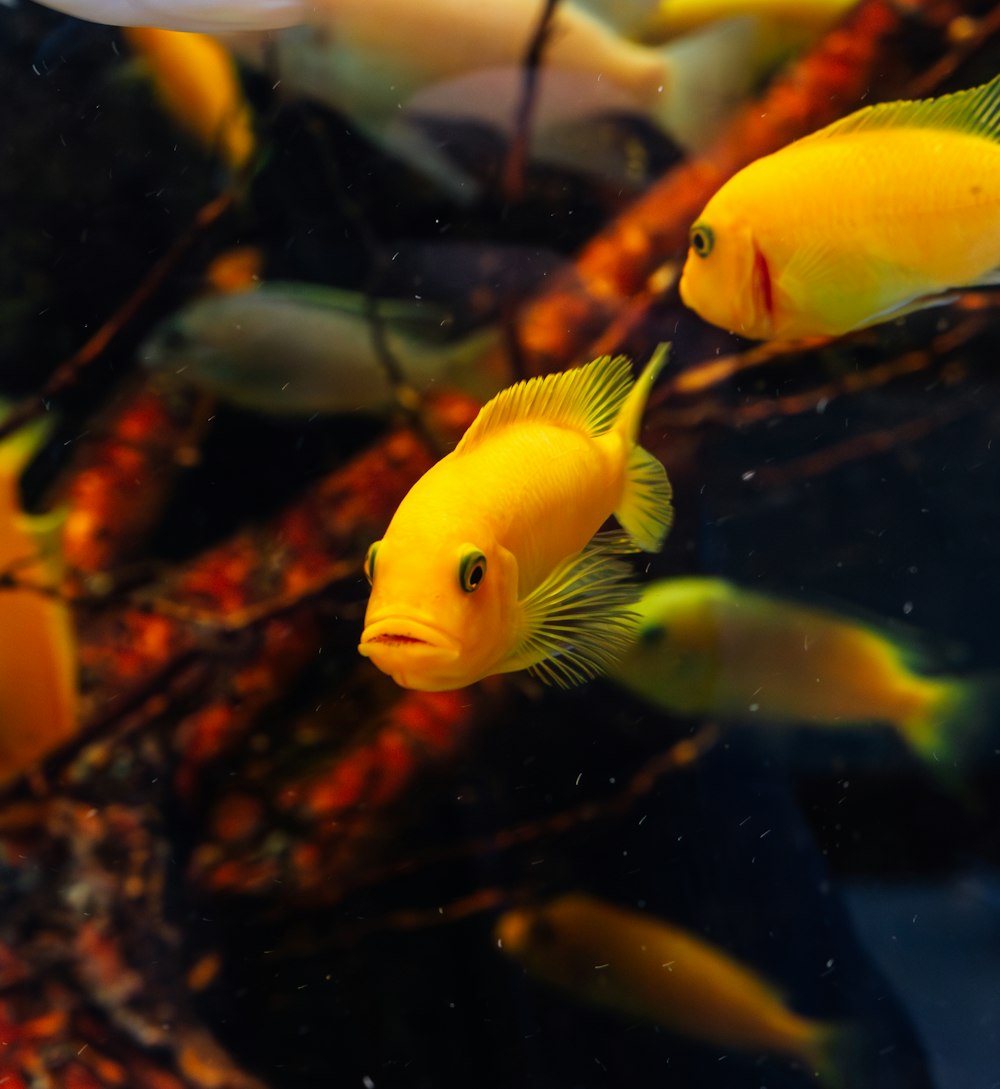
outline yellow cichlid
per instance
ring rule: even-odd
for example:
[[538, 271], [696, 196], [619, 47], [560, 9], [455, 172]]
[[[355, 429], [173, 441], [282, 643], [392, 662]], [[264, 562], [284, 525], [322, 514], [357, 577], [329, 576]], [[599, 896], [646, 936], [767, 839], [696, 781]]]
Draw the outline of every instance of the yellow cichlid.
[[812, 336], [835, 336], [940, 302], [957, 288], [1000, 283], [1000, 79], [986, 85], [935, 99], [870, 106], [747, 166], [720, 188], [690, 230], [690, 246], [680, 283], [682, 300], [706, 320], [750, 338], [778, 340]]
[[677, 714], [827, 727], [847, 727], [878, 723], [893, 727], [916, 752], [939, 768], [982, 716], [987, 688], [982, 680], [920, 675], [907, 664], [913, 653], [900, 639], [837, 613], [746, 590], [721, 579], [693, 577], [658, 581], [646, 587], [636, 608], [641, 617], [636, 643], [611, 669], [612, 679], [658, 707]]
[[28, 426], [0, 445], [0, 572], [13, 577], [26, 588], [0, 589], [0, 663], [0, 751], [0, 782], [6, 782], [23, 772], [75, 733], [78, 727], [75, 646], [70, 613], [66, 603], [51, 594], [59, 587], [62, 570], [58, 541], [62, 515], [27, 516], [21, 509], [19, 486], [21, 471], [44, 440], [48, 429], [44, 422]]
[[207, 35], [136, 26], [122, 31], [129, 44], [145, 61], [161, 103], [178, 125], [187, 131], [208, 151], [219, 154], [234, 172], [243, 169], [254, 155], [255, 147], [252, 119], [233, 60], [223, 45]]
[[641, 23], [644, 35], [670, 37], [691, 32], [716, 21], [740, 17], [753, 17], [786, 31], [791, 41], [801, 44], [827, 29], [857, 3], [857, 0], [659, 0]]
[[697, 936], [669, 924], [578, 893], [562, 896], [541, 906], [510, 910], [499, 919], [495, 931], [501, 949], [524, 965], [531, 975], [569, 993], [572, 997], [659, 1024], [669, 1031], [709, 1043], [751, 1052], [763, 1051], [794, 1057], [832, 1086], [849, 1084], [842, 1071], [845, 1032], [835, 1026], [801, 1016], [788, 1008], [774, 987], [750, 969]]
[[642, 39], [656, 41], [693, 33], [708, 25], [734, 19], [753, 19], [756, 29], [750, 48], [755, 59], [755, 68], [762, 76], [778, 67], [796, 53], [806, 48], [828, 30], [855, 4], [858, 0], [659, 0], [655, 13], [643, 28]]
[[[545, 681], [566, 686], [581, 682], [605, 668], [626, 646], [635, 618], [628, 608], [637, 595], [627, 567], [614, 557], [623, 550], [659, 551], [672, 520], [671, 491], [663, 466], [636, 443], [643, 407], [668, 352], [662, 345], [634, 384], [626, 358], [602, 357], [581, 368], [521, 382], [501, 392], [483, 408], [455, 450], [432, 467], [404, 497], [382, 539], [370, 547], [364, 566], [372, 587], [359, 651], [403, 687], [427, 690], [456, 690], [491, 674], [528, 669]], [[626, 534], [595, 534], [613, 512]]]

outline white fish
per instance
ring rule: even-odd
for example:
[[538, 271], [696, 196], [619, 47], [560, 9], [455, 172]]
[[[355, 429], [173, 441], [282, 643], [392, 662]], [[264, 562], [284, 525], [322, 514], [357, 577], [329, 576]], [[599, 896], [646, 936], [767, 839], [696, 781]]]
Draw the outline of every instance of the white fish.
[[309, 0], [186, 0], [40, 0], [48, 7], [83, 20], [116, 26], [137, 27], [154, 27], [167, 30], [219, 33], [256, 30], [268, 30], [293, 26], [318, 18], [322, 19], [332, 3]]
[[[381, 414], [395, 405], [392, 388], [373, 341], [369, 306], [363, 295], [313, 284], [272, 281], [257, 290], [198, 299], [161, 324], [139, 350], [144, 365], [209, 390], [230, 403], [270, 414], [285, 415], [350, 412]], [[446, 308], [425, 302], [379, 300], [374, 303], [389, 349], [408, 382], [421, 393], [435, 386], [460, 389], [485, 401], [510, 379], [483, 360], [500, 335], [495, 326], [461, 337], [449, 335], [450, 315]]]
[[[393, 0], [339, 0], [328, 26], [312, 20], [309, 25], [271, 35], [228, 35], [225, 40], [241, 57], [269, 71], [284, 92], [314, 99], [347, 116], [363, 133], [456, 191], [472, 188], [420, 127], [422, 118], [485, 122], [510, 135], [523, 84], [522, 63], [541, 13], [539, 0], [509, 0], [504, 4], [471, 5], [462, 0], [424, 0], [419, 5]], [[733, 21], [658, 49], [630, 41], [573, 0], [566, 0], [557, 7], [543, 60], [543, 75], [535, 105], [533, 153], [544, 152], [546, 127], [616, 110], [642, 114], [688, 150], [704, 145], [732, 105], [749, 92], [755, 73], [743, 57], [752, 29], [750, 21]]]

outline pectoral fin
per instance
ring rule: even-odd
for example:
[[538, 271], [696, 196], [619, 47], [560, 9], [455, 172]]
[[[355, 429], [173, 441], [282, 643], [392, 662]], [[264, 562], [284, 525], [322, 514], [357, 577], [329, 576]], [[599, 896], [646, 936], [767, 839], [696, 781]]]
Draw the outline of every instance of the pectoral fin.
[[511, 657], [504, 666], [505, 671], [527, 669], [545, 683], [568, 687], [581, 683], [604, 671], [623, 654], [634, 637], [638, 616], [630, 608], [638, 599], [638, 586], [632, 579], [631, 567], [614, 557], [620, 552], [621, 541], [620, 537], [608, 541], [597, 538], [582, 552], [559, 565], [545, 581], [523, 600], [523, 633]]

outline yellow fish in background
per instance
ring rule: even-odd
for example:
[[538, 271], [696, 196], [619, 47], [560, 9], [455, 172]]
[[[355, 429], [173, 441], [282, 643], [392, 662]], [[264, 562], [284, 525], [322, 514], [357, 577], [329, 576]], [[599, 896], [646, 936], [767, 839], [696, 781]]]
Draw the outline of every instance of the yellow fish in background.
[[63, 519], [61, 514], [30, 516], [22, 512], [19, 487], [20, 473], [44, 441], [48, 431], [47, 420], [28, 426], [0, 445], [0, 572], [27, 588], [0, 588], [0, 783], [10, 781], [75, 734], [78, 727], [75, 644], [71, 616], [66, 603], [51, 594], [59, 589], [62, 572], [58, 541]]
[[857, 727], [878, 722], [895, 729], [914, 751], [937, 768], [952, 760], [996, 699], [987, 699], [992, 681], [917, 674], [908, 663], [916, 654], [900, 639], [836, 613], [745, 590], [722, 579], [692, 577], [659, 581], [646, 587], [636, 608], [641, 617], [636, 643], [610, 668], [612, 679], [661, 709], [682, 715], [830, 727]]
[[[647, 31], [672, 36], [691, 32], [713, 22], [734, 17], [756, 17], [777, 25], [800, 29], [804, 33], [818, 34], [827, 28], [856, 4], [859, 0], [658, 0], [651, 5], [654, 10], [643, 19], [642, 25]], [[593, 0], [608, 3], [612, 0]]]
[[695, 32], [708, 25], [732, 19], [752, 18], [757, 28], [751, 46], [760, 75], [772, 71], [798, 52], [806, 48], [834, 25], [859, 0], [660, 0], [654, 6], [656, 11], [644, 21], [641, 30], [641, 40], [660, 41]]
[[[668, 355], [662, 345], [634, 384], [628, 359], [602, 357], [583, 367], [514, 384], [485, 405], [454, 451], [432, 466], [403, 499], [382, 539], [370, 547], [364, 569], [372, 585], [359, 651], [403, 687], [433, 691], [457, 689], [492, 674], [527, 669], [545, 681], [566, 686], [579, 683], [606, 668], [627, 645], [635, 618], [628, 608], [638, 594], [628, 569], [614, 555], [631, 550], [659, 551], [672, 520], [671, 489], [662, 465], [636, 443], [642, 414], [650, 390]], [[613, 512], [626, 534], [595, 534]]]
[[1000, 283], [1000, 79], [986, 85], [935, 99], [870, 106], [747, 166], [720, 188], [690, 230], [690, 246], [680, 283], [681, 299], [705, 320], [750, 338], [779, 340], [813, 336], [835, 336], [947, 300], [948, 293], [960, 288]]
[[144, 60], [161, 103], [170, 116], [208, 151], [220, 155], [234, 173], [243, 170], [253, 156], [256, 145], [250, 108], [244, 97], [238, 73], [230, 54], [217, 40], [202, 34], [135, 26], [122, 31], [131, 48]]
[[831, 1086], [849, 1085], [847, 1034], [842, 1028], [801, 1016], [788, 1008], [773, 986], [750, 969], [697, 936], [657, 919], [631, 912], [583, 894], [569, 894], [537, 907], [513, 909], [500, 917], [494, 932], [503, 951], [523, 964], [529, 974], [581, 1000], [659, 1024], [669, 1031], [708, 1043], [750, 1052], [767, 1052], [794, 1057]]

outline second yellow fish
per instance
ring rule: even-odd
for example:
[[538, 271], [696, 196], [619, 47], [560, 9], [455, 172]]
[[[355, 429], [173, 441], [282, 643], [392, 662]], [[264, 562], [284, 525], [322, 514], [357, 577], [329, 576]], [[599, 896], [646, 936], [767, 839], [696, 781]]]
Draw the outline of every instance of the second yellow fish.
[[186, 130], [208, 151], [220, 154], [230, 169], [238, 172], [246, 167], [255, 152], [255, 141], [251, 111], [244, 97], [235, 64], [223, 45], [204, 34], [180, 32], [147, 27], [134, 27], [123, 31], [127, 41], [143, 60], [163, 107], [176, 123]]
[[512, 909], [500, 917], [495, 934], [502, 950], [522, 963], [530, 974], [584, 1001], [663, 1025], [667, 1030], [717, 1046], [787, 1055], [799, 1061], [829, 1086], [861, 1085], [849, 1078], [857, 1049], [852, 1031], [798, 1014], [787, 1006], [770, 982], [697, 935], [642, 913], [632, 912], [581, 893], [573, 893], [538, 906]]
[[1000, 283], [1000, 75], [987, 85], [934, 99], [870, 106], [747, 166], [719, 189], [690, 230], [690, 247], [680, 283], [681, 298], [705, 320], [749, 338], [781, 340], [813, 336], [835, 336], [943, 301], [958, 288]]
[[[636, 619], [628, 607], [638, 596], [628, 569], [614, 555], [626, 550], [658, 551], [672, 521], [671, 491], [663, 466], [637, 443], [640, 419], [651, 387], [668, 356], [661, 346], [635, 383], [625, 357], [602, 357], [581, 368], [517, 383], [486, 404], [455, 450], [430, 469], [402, 500], [382, 540], [370, 546], [365, 567], [372, 589], [359, 651], [406, 688], [450, 691], [492, 674], [527, 669], [552, 684], [573, 685], [605, 669], [626, 647]], [[613, 512], [626, 534], [594, 535]]]

